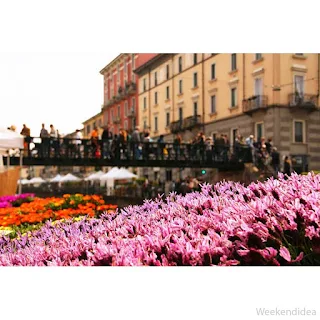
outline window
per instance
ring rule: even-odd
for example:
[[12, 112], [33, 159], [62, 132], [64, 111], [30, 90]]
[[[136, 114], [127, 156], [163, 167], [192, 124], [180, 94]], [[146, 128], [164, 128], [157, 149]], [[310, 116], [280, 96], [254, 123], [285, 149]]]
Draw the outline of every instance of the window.
[[260, 78], [255, 78], [254, 81], [254, 92], [255, 96], [261, 96], [263, 92], [262, 79]]
[[182, 122], [183, 118], [183, 109], [181, 106], [179, 109], [179, 121]]
[[144, 96], [143, 101], [144, 111], [147, 107], [147, 98], [145, 97]]
[[299, 94], [297, 95], [302, 96], [304, 95], [304, 76], [296, 75], [294, 77], [294, 84], [295, 90], [295, 94]]
[[257, 141], [260, 141], [261, 137], [265, 136], [264, 135], [264, 124], [263, 122], [259, 122], [255, 124], [255, 135], [257, 139]]
[[125, 111], [125, 116], [128, 116], [128, 103], [126, 100], [124, 105]]
[[262, 78], [255, 78], [254, 83], [254, 94], [256, 97], [254, 101], [256, 109], [262, 107], [262, 97], [263, 91]]
[[169, 100], [170, 98], [169, 90], [169, 86], [167, 86], [166, 89], [166, 99]]
[[166, 79], [168, 80], [170, 75], [169, 70], [169, 65], [166, 65]]
[[127, 78], [127, 64], [125, 60], [124, 63], [124, 77]]
[[158, 103], [158, 94], [159, 93], [155, 92], [154, 97], [155, 105], [159, 104]]
[[157, 72], [155, 72], [154, 75], [154, 85], [157, 86]]
[[197, 63], [197, 54], [193, 54], [193, 62], [195, 66]]
[[183, 85], [182, 80], [179, 80], [179, 94], [182, 94], [183, 92]]
[[231, 55], [231, 70], [234, 71], [237, 69], [236, 56], [236, 54], [234, 53], [232, 54]]
[[211, 107], [211, 112], [212, 114], [216, 113], [216, 96], [214, 95], [212, 96], [211, 97], [211, 105], [210, 103]]
[[193, 86], [195, 89], [198, 85], [198, 79], [196, 71], [193, 75]]
[[145, 93], [146, 89], [146, 79], [143, 79], [143, 90]]
[[124, 129], [127, 130], [128, 128], [128, 122], [126, 119], [124, 122]]
[[232, 88], [231, 91], [231, 107], [235, 107], [237, 104], [237, 98], [236, 100], [237, 96], [236, 98], [237, 93], [237, 89], [236, 88]]
[[212, 64], [211, 67], [211, 80], [214, 80], [216, 78], [215, 71], [215, 64]]
[[155, 116], [154, 118], [154, 122], [155, 130], [153, 131], [158, 131], [158, 116]]
[[133, 71], [134, 71], [135, 67], [135, 54], [131, 54], [131, 66], [132, 78], [132, 82], [136, 81], [135, 80], [135, 75]]
[[296, 120], [294, 122], [294, 142], [297, 143], [303, 143], [305, 141], [304, 132], [304, 121]]
[[170, 112], [166, 112], [166, 126], [167, 128], [170, 124]]
[[147, 129], [147, 123], [145, 119], [143, 122], [143, 128], [146, 129]]
[[89, 135], [91, 131], [91, 129], [90, 125], [87, 125], [87, 134]]
[[199, 103], [195, 102], [193, 103], [194, 115], [195, 116], [199, 115], [198, 114], [198, 104]]
[[179, 73], [182, 72], [182, 57], [179, 57], [178, 63]]
[[120, 105], [118, 105], [118, 117], [120, 117]]
[[255, 56], [255, 60], [258, 60], [262, 59], [262, 54], [260, 53], [256, 53]]

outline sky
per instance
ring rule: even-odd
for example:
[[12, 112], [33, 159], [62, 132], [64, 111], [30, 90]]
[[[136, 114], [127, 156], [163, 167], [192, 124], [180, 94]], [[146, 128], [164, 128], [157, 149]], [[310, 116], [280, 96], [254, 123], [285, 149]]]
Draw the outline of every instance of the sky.
[[54, 52], [48, 53], [40, 52], [0, 53], [0, 108], [1, 112], [0, 127], [16, 126], [19, 131], [25, 123], [31, 130], [31, 136], [39, 136], [41, 124], [45, 123], [47, 130], [51, 124], [63, 134], [71, 133], [82, 126], [82, 122], [99, 112], [103, 103], [103, 76], [98, 72], [118, 55], [118, 53], [62, 52]]

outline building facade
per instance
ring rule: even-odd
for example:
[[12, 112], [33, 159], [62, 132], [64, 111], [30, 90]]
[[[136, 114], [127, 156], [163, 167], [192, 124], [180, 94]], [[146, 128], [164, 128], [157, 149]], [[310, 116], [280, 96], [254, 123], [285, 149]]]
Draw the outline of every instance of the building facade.
[[188, 141], [201, 131], [214, 138], [218, 134], [227, 134], [231, 145], [238, 134], [246, 137], [253, 134], [257, 140], [262, 137], [271, 138], [282, 156], [291, 155], [294, 169], [305, 170], [316, 170], [320, 168], [320, 138], [319, 79], [320, 61], [319, 54], [264, 54], [260, 53], [208, 54], [188, 54], [159, 54], [137, 68], [135, 72], [139, 77], [138, 93], [139, 107], [139, 121], [142, 127], [149, 128], [152, 137], [156, 138], [161, 134], [165, 135], [167, 141], [172, 141], [175, 134], [181, 134], [184, 141]]
[[102, 112], [100, 112], [98, 113], [92, 117], [86, 120], [82, 123], [83, 125], [82, 134], [84, 139], [88, 139], [91, 137], [91, 133], [95, 126], [98, 128], [99, 135], [101, 135], [103, 130], [103, 116]]
[[102, 107], [103, 123], [105, 125], [109, 125], [111, 130], [114, 134], [118, 134], [120, 129], [123, 128], [130, 132], [139, 124], [138, 91], [138, 78], [133, 71], [138, 66], [145, 63], [149, 59], [157, 54], [141, 54], [133, 53], [131, 54], [121, 54], [112, 61], [100, 71], [104, 78], [104, 103]]

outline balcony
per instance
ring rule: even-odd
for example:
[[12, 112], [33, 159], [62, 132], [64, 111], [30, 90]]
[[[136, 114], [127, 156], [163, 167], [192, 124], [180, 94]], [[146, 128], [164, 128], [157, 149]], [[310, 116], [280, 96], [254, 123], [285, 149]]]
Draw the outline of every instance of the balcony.
[[124, 88], [124, 94], [125, 96], [129, 95], [137, 93], [136, 92], [136, 83], [132, 82], [126, 82]]
[[121, 120], [120, 117], [116, 117], [113, 119], [113, 123], [116, 124], [120, 124]]
[[132, 108], [128, 113], [127, 117], [130, 118], [135, 118], [136, 116], [136, 114], [134, 108]]
[[184, 119], [183, 122], [182, 128], [185, 130], [190, 130], [198, 126], [202, 125], [201, 118], [201, 116], [199, 115], [192, 115], [194, 116], [190, 116]]
[[305, 93], [299, 94], [301, 93], [291, 93], [293, 94], [289, 94], [288, 99], [290, 108], [297, 108], [313, 111], [317, 109], [317, 99], [318, 99], [317, 95], [303, 94]]
[[190, 130], [198, 126], [201, 126], [202, 124], [200, 115], [195, 115], [197, 116], [190, 116], [182, 120], [178, 120], [170, 124], [170, 129], [171, 133], [176, 133], [181, 132], [186, 130]]
[[264, 109], [267, 107], [268, 103], [268, 97], [265, 95], [254, 95], [256, 96], [249, 97], [249, 98], [242, 101], [243, 109], [243, 113], [250, 114], [252, 114], [254, 111]]
[[182, 131], [182, 122], [183, 124], [182, 120], [178, 120], [178, 121], [171, 122], [170, 125], [170, 129], [171, 133], [173, 133], [174, 134]]

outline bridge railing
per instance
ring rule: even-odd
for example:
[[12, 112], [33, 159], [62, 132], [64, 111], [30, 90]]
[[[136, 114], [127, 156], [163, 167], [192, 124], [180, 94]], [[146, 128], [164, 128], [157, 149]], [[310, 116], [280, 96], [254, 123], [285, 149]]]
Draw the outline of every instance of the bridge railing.
[[201, 161], [209, 163], [220, 162], [226, 163], [231, 162], [252, 162], [251, 150], [248, 146], [211, 145], [197, 143], [191, 144], [183, 143], [179, 144], [166, 142], [149, 142], [137, 143], [130, 141], [126, 142], [111, 140], [74, 139], [68, 138], [54, 139], [48, 138], [44, 139], [34, 137], [26, 139], [28, 145], [28, 149], [24, 151], [24, 158], [53, 159], [59, 158], [78, 159], [97, 159], [120, 160], [139, 160], [143, 161], [158, 160], [197, 161]]

